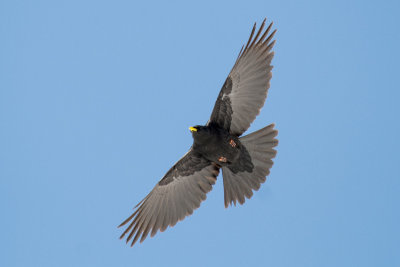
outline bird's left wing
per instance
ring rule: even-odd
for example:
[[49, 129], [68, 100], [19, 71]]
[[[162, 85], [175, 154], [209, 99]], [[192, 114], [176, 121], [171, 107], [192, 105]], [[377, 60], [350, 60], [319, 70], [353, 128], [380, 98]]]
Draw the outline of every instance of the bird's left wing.
[[239, 136], [246, 131], [259, 113], [264, 104], [270, 84], [272, 66], [271, 61], [274, 54], [271, 50], [276, 41], [272, 41], [275, 31], [268, 35], [271, 28], [272, 22], [264, 32], [265, 19], [255, 35], [256, 24], [254, 26], [249, 39], [245, 47], [241, 50], [237, 59], [219, 94], [210, 118], [208, 125], [213, 124], [217, 125], [235, 135]]
[[214, 184], [219, 173], [219, 168], [190, 149], [167, 173], [157, 184], [149, 194], [137, 205], [134, 213], [122, 223], [119, 227], [124, 225], [130, 223], [121, 236], [121, 240], [128, 232], [129, 234], [126, 240], [127, 244], [133, 238], [131, 245], [132, 247], [141, 235], [140, 242], [144, 240], [151, 231], [151, 238], [156, 234], [158, 230], [163, 231], [169, 226], [173, 226], [179, 221], [192, 214], [194, 209], [198, 208], [201, 202], [206, 199], [206, 194], [212, 189], [212, 185]]

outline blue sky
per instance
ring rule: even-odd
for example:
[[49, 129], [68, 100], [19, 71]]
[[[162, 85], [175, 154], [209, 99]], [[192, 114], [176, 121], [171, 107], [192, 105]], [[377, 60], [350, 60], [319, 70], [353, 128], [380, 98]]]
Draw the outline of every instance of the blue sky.
[[[341, 266], [400, 266], [400, 219], [399, 212], [400, 194], [399, 87], [400, 7], [398, 1], [227, 1], [176, 2], [93, 1], [0, 1], [0, 205], [1, 211], [0, 266]], [[187, 126], [206, 123], [217, 95], [242, 45], [247, 39], [254, 21], [260, 23], [265, 16], [277, 27], [273, 76], [267, 102], [249, 132], [274, 122], [279, 132], [278, 154], [267, 183], [243, 206], [224, 209], [221, 175], [200, 209], [174, 227], [132, 248], [118, 239], [122, 231], [116, 226], [130, 214], [132, 207], [146, 195], [164, 174], [190, 147], [192, 138]]]

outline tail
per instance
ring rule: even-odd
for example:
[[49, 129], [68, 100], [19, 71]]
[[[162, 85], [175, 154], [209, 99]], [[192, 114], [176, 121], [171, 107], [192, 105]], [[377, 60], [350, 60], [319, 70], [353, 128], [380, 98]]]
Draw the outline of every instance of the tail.
[[252, 170], [250, 173], [248, 170], [238, 171], [235, 166], [229, 167], [222, 167], [224, 190], [224, 197], [225, 207], [227, 208], [229, 204], [234, 203], [235, 206], [237, 200], [242, 205], [245, 201], [245, 197], [249, 199], [253, 196], [253, 190], [258, 190], [261, 184], [265, 182], [267, 176], [270, 172], [269, 170], [273, 164], [272, 158], [276, 156], [276, 150], [272, 148], [278, 145], [278, 140], [274, 138], [278, 135], [278, 131], [274, 129], [274, 123], [266, 127], [248, 135], [240, 138], [240, 141], [247, 151], [251, 159]]

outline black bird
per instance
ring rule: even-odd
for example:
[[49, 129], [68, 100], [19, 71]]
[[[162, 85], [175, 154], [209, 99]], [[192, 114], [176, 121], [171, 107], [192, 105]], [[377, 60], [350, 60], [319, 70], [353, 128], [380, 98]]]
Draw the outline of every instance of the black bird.
[[272, 66], [271, 61], [274, 55], [272, 51], [275, 41], [271, 41], [276, 31], [268, 35], [272, 26], [272, 22], [264, 32], [265, 20], [255, 35], [256, 25], [255, 23], [246, 46], [242, 48], [236, 61], [219, 94], [210, 118], [206, 125], [190, 127], [194, 141], [190, 149], [165, 175], [145, 198], [136, 207], [135, 212], [118, 227], [128, 224], [120, 239], [128, 233], [127, 243], [133, 238], [131, 246], [140, 238], [141, 243], [150, 232], [153, 237], [158, 230], [163, 231], [169, 226], [173, 226], [179, 221], [192, 214], [194, 210], [200, 206], [201, 201], [206, 200], [206, 194], [212, 189], [221, 168], [223, 176], [225, 208], [230, 204], [238, 202], [242, 204], [253, 195], [253, 190], [258, 190], [270, 172], [276, 152], [273, 148], [278, 144], [277, 133], [273, 124], [248, 135], [240, 137], [249, 127], [259, 113], [264, 104], [270, 84]]

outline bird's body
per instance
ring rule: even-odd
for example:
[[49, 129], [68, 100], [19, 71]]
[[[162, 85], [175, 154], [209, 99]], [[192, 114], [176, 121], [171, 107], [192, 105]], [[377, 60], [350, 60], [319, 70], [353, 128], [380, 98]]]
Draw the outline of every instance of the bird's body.
[[238, 159], [240, 154], [241, 148], [241, 144], [238, 137], [229, 133], [229, 132], [224, 129], [214, 125], [208, 126], [195, 126], [198, 130], [193, 132], [193, 139], [194, 139], [192, 147], [194, 152], [198, 153], [205, 158], [210, 161], [221, 166], [227, 166], [235, 163]]
[[270, 172], [276, 152], [274, 148], [279, 142], [275, 139], [277, 132], [272, 124], [248, 135], [242, 136], [259, 113], [265, 101], [270, 84], [273, 53], [271, 49], [276, 41], [271, 41], [275, 31], [268, 35], [272, 22], [264, 32], [265, 20], [256, 34], [254, 26], [247, 44], [242, 49], [218, 96], [210, 118], [206, 125], [190, 127], [194, 140], [191, 148], [165, 175], [156, 185], [150, 193], [136, 206], [136, 210], [120, 226], [129, 224], [121, 236], [122, 239], [128, 233], [127, 242], [133, 238], [131, 245], [138, 241], [142, 242], [150, 232], [153, 237], [159, 230], [164, 231], [168, 226], [172, 226], [192, 213], [206, 197], [215, 182], [220, 170], [222, 170], [223, 178], [225, 207], [238, 202], [242, 204], [253, 195], [253, 190], [258, 190]]

